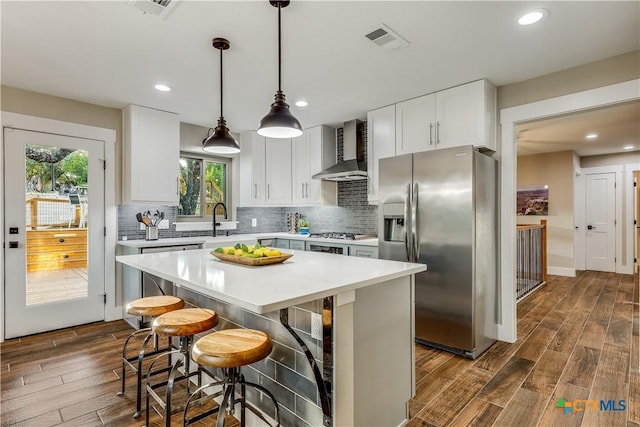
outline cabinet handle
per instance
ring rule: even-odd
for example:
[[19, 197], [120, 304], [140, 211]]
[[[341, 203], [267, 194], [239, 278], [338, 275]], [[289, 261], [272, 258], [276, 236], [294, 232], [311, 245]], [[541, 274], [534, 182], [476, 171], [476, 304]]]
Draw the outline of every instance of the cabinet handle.
[[306, 188], [305, 192], [306, 196], [304, 197], [308, 198], [308, 182], [305, 184]]
[[64, 243], [65, 240], [62, 238], [60, 238], [59, 241], [60, 243]]
[[270, 199], [270, 186], [271, 185], [267, 184], [267, 199]]
[[430, 145], [433, 145], [433, 123], [430, 122], [429, 125], [429, 135]]
[[176, 194], [179, 198], [180, 194], [180, 182], [179, 178], [180, 177], [176, 178]]
[[254, 198], [258, 199], [257, 198], [257, 184], [254, 184]]
[[440, 141], [440, 123], [441, 122], [437, 121], [436, 136], [436, 145], [439, 145]]
[[69, 258], [69, 255], [68, 254], [64, 254], [63, 257], [65, 259]]
[[301, 196], [302, 198], [306, 197], [304, 195], [305, 184], [303, 183], [301, 183]]

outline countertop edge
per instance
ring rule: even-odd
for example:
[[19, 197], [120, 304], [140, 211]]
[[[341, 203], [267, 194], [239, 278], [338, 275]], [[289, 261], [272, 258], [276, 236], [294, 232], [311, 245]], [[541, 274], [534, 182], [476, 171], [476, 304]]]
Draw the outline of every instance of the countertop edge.
[[117, 261], [125, 265], [144, 271], [175, 283], [177, 287], [182, 287], [214, 299], [228, 303], [253, 312], [257, 314], [262, 314], [289, 307], [318, 299], [377, 284], [403, 277], [413, 275], [426, 270], [426, 265], [420, 264], [415, 264], [409, 267], [396, 272], [389, 273], [382, 276], [355, 281], [351, 283], [314, 292], [301, 296], [300, 295], [286, 298], [276, 302], [269, 303], [262, 305], [257, 305], [247, 301], [232, 297], [227, 294], [216, 292], [198, 285], [183, 278], [162, 272], [131, 259], [141, 255], [125, 255], [116, 257]]

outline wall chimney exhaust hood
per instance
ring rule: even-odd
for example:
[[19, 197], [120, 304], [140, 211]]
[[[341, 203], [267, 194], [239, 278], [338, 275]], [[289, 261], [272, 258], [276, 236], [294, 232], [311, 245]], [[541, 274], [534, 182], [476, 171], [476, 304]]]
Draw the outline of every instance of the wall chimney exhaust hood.
[[343, 130], [343, 155], [344, 161], [330, 167], [312, 176], [313, 179], [317, 179], [335, 181], [344, 181], [363, 180], [367, 179], [367, 172], [364, 148], [364, 140], [360, 126], [361, 120], [353, 120], [344, 123]]

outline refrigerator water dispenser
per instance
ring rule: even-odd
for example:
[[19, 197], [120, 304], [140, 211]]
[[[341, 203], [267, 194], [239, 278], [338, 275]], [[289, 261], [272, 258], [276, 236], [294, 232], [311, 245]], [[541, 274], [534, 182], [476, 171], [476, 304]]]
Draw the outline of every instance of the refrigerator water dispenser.
[[395, 242], [403, 242], [405, 234], [405, 222], [404, 213], [405, 207], [404, 203], [385, 203], [383, 206], [384, 230], [384, 241]]

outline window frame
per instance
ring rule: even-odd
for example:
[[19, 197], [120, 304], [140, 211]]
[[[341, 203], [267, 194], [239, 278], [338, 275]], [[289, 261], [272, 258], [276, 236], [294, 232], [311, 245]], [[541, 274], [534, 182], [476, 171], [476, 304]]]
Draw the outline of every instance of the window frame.
[[231, 191], [232, 186], [231, 182], [232, 172], [232, 159], [223, 157], [212, 156], [204, 154], [188, 152], [180, 152], [179, 161], [182, 159], [199, 160], [203, 163], [201, 169], [200, 189], [201, 211], [200, 215], [183, 215], [177, 214], [176, 217], [177, 222], [210, 222], [211, 218], [206, 213], [206, 188], [205, 184], [206, 162], [213, 162], [225, 164], [224, 202], [227, 207], [229, 215], [231, 215]]

